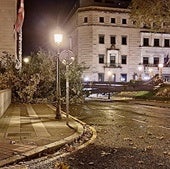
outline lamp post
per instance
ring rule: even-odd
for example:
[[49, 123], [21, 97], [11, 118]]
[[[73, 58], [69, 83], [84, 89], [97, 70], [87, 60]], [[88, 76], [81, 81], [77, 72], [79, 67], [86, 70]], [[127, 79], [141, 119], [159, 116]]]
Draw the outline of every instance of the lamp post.
[[110, 99], [110, 95], [111, 83], [111, 79], [112, 73], [109, 69], [108, 73], [108, 77], [109, 85], [109, 90], [108, 99]]
[[[66, 66], [66, 75], [65, 73], [66, 77], [66, 125], [70, 126], [69, 125], [69, 67], [73, 62], [75, 58], [74, 53], [70, 50], [65, 50], [61, 52], [60, 57], [61, 58], [59, 58], [62, 63]], [[72, 128], [71, 125], [70, 127]]]
[[159, 79], [162, 79], [162, 72], [163, 64], [158, 64], [159, 72]]
[[61, 41], [62, 43], [63, 35], [59, 33], [58, 34], [54, 34], [54, 41], [57, 45], [57, 51], [56, 66], [56, 114], [55, 118], [59, 120], [61, 119], [61, 100], [60, 96], [61, 98], [60, 94], [61, 96], [60, 81], [60, 74], [59, 63], [60, 47]]

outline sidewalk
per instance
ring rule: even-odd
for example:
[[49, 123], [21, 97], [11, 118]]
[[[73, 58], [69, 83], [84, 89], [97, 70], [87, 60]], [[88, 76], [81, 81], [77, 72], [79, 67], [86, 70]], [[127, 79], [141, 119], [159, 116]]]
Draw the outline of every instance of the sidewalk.
[[11, 104], [10, 106], [2, 118], [0, 118], [0, 167], [5, 165], [28, 157], [41, 152], [47, 149], [55, 147], [58, 148], [67, 143], [73, 140], [79, 136], [83, 133], [83, 126], [78, 122], [70, 118], [69, 123], [75, 130], [69, 128], [66, 124], [65, 116], [63, 115], [62, 121], [55, 120], [55, 110], [53, 106], [45, 104]]

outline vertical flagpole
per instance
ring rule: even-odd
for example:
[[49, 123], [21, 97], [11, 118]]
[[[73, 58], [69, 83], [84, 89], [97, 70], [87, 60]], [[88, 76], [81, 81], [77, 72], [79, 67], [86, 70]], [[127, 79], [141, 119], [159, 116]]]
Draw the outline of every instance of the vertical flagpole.
[[24, 0], [18, 0], [20, 4], [18, 11], [17, 18], [15, 24], [15, 30], [17, 35], [18, 41], [18, 48], [17, 59], [16, 68], [20, 70], [21, 70], [22, 66], [22, 29], [24, 18]]
[[22, 68], [22, 28], [21, 28], [19, 33], [18, 36], [19, 39], [18, 44], [18, 56], [19, 64], [20, 64], [19, 67], [20, 72]]

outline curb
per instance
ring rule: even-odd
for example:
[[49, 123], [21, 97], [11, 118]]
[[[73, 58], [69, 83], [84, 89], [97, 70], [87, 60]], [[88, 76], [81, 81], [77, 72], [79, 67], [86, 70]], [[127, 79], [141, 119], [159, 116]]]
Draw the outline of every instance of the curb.
[[[0, 168], [6, 165], [9, 165], [16, 162], [22, 161], [22, 160], [30, 158], [35, 156], [40, 153], [54, 149], [58, 149], [64, 145], [69, 143], [73, 141], [77, 138], [81, 136], [83, 134], [86, 123], [83, 122], [70, 115], [69, 115], [73, 120], [77, 122], [77, 131], [72, 135], [61, 140], [51, 143], [47, 145], [42, 146], [35, 148], [34, 149], [24, 153], [21, 155], [14, 155], [14, 156], [7, 159], [3, 160], [0, 161]], [[97, 136], [96, 130], [93, 127], [89, 126], [89, 127], [93, 134], [89, 141], [88, 141], [81, 145], [73, 151], [74, 153], [77, 150], [81, 149], [85, 147], [90, 144], [92, 144]], [[62, 153], [64, 154], [57, 156], [59, 157], [63, 157], [71, 153], [73, 152], [66, 152], [68, 153]], [[51, 105], [47, 104], [47, 106], [54, 110], [55, 110], [55, 107]], [[64, 112], [62, 112], [64, 115], [65, 117], [66, 113]]]
[[[57, 158], [66, 156], [67, 155], [79, 150], [83, 148], [84, 148], [90, 144], [93, 144], [97, 136], [97, 132], [96, 131], [93, 127], [89, 126], [89, 127], [92, 132], [93, 133], [91, 138], [89, 139], [91, 140], [89, 140], [83, 144], [77, 147], [74, 151], [70, 152], [63, 153], [63, 154], [58, 156]], [[83, 128], [84, 130], [84, 126], [88, 125], [87, 124], [80, 120], [70, 115], [69, 115], [71, 118], [79, 123], [83, 126]], [[55, 110], [55, 107], [51, 105], [47, 105], [54, 110]], [[62, 113], [66, 115], [65, 111], [64, 113], [63, 111]]]
[[44, 153], [42, 152], [47, 151], [53, 149], [58, 149], [64, 145], [68, 143], [73, 141], [76, 138], [83, 134], [83, 127], [80, 125], [78, 125], [78, 127], [77, 132], [72, 135], [61, 140], [47, 145], [41, 146], [29, 151], [24, 153], [21, 155], [14, 155], [14, 156], [7, 159], [3, 160], [0, 161], [0, 167], [2, 167], [6, 165], [9, 165], [13, 163], [18, 162], [22, 160], [27, 159], [31, 157], [35, 156], [40, 153]]

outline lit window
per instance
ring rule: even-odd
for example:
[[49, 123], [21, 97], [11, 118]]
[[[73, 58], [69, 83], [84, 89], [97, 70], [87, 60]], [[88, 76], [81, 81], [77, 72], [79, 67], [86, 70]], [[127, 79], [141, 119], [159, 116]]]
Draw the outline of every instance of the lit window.
[[127, 74], [121, 74], [121, 82], [126, 82], [127, 80]]
[[110, 55], [110, 65], [113, 66], [116, 64], [116, 56]]

